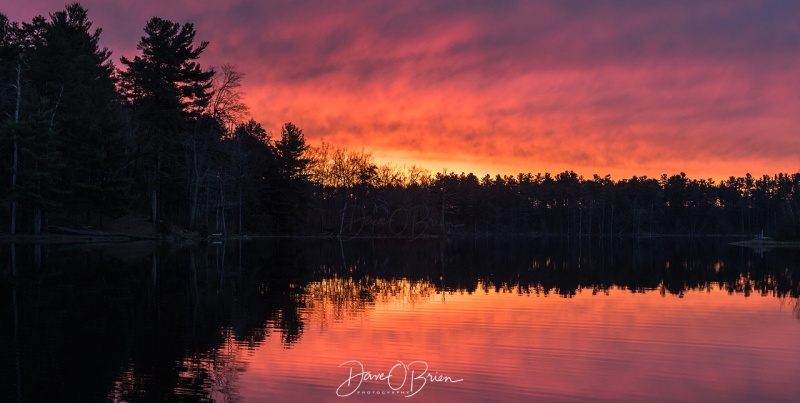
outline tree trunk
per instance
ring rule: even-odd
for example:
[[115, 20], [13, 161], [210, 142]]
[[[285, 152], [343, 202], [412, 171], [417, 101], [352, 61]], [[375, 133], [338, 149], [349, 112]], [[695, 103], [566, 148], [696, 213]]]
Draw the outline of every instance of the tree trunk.
[[190, 211], [189, 228], [194, 229], [195, 220], [197, 215], [197, 211], [199, 195], [200, 181], [201, 183], [200, 170], [198, 164], [197, 151], [195, 142], [193, 138], [192, 143], [192, 167], [194, 183], [193, 188], [191, 191], [192, 198], [191, 202]]
[[156, 254], [154, 251], [151, 256], [152, 256], [151, 277], [151, 281], [153, 285], [157, 285], [158, 273], [158, 267]]
[[155, 178], [156, 182], [153, 190], [151, 194], [151, 204], [152, 216], [153, 224], [157, 224], [159, 218], [158, 214], [160, 213], [159, 205], [160, 201], [159, 198], [159, 194], [162, 190], [162, 183], [161, 160], [161, 152], [160, 147], [157, 151], [156, 159], [156, 163]]
[[16, 277], [17, 273], [16, 256], [16, 247], [15, 243], [12, 242], [10, 246], [11, 246], [11, 264], [12, 276]]
[[239, 234], [243, 234], [243, 191], [240, 184], [239, 195]]
[[609, 233], [613, 238], [613, 230], [614, 212], [614, 207], [612, 204], [611, 209], [611, 216]]
[[157, 191], [153, 190], [151, 194], [151, 203], [152, 217], [153, 225], [157, 223], [158, 204]]
[[220, 204], [221, 213], [221, 217], [222, 231], [223, 235], [227, 235], [225, 216], [225, 209], [224, 205], [225, 201], [223, 192], [222, 183], [220, 183], [220, 198], [221, 206]]
[[37, 234], [41, 234], [42, 215], [42, 211], [41, 207], [37, 206], [36, 206], [34, 210], [34, 233]]
[[[19, 124], [21, 103], [21, 75], [22, 55], [20, 55], [16, 70], [17, 75], [16, 80], [16, 97], [15, 120], [15, 124]], [[18, 168], [19, 155], [16, 129], [13, 136], [13, 152], [12, 171], [11, 192], [13, 194], [16, 188]], [[17, 207], [16, 196], [17, 195], [12, 195], [11, 206], [11, 226], [10, 231], [11, 235], [16, 235], [16, 225]]]

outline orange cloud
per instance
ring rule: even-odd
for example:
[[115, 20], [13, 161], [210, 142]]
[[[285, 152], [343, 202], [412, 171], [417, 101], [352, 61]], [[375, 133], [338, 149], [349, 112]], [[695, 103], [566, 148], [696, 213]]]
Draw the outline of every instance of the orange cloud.
[[[299, 125], [313, 144], [323, 139], [340, 147], [371, 150], [379, 161], [424, 165], [433, 171], [468, 171], [483, 174], [574, 170], [586, 176], [609, 173], [618, 179], [635, 175], [655, 176], [683, 171], [696, 178], [800, 171], [800, 146], [800, 80], [795, 79], [800, 68], [799, 4], [791, 2], [699, 4], [656, 2], [426, 2], [418, 1], [375, 3], [293, 1], [171, 2], [106, 2], [84, 1], [97, 25], [104, 28], [103, 42], [119, 55], [132, 55], [146, 19], [154, 15], [196, 24], [198, 39], [211, 41], [202, 61], [206, 66], [234, 63], [246, 74], [245, 87], [253, 116], [274, 132], [287, 120]], [[54, 1], [27, 2], [11, 0], [11, 19], [29, 20], [34, 14], [55, 11], [64, 5]]]

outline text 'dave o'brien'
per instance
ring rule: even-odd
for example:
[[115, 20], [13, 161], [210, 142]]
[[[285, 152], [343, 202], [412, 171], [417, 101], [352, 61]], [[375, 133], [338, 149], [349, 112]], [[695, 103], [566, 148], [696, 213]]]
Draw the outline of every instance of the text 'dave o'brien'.
[[427, 386], [434, 383], [457, 383], [464, 382], [461, 378], [457, 379], [431, 371], [427, 362], [418, 360], [406, 364], [399, 360], [386, 372], [375, 372], [367, 370], [359, 360], [350, 360], [338, 365], [346, 371], [346, 379], [336, 388], [336, 395], [340, 397], [347, 397], [355, 394], [400, 395], [407, 397], [414, 397]]

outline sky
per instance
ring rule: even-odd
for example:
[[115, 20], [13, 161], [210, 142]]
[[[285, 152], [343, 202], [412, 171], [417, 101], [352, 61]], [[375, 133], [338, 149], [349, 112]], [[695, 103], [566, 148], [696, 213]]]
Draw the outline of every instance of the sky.
[[[311, 146], [323, 141], [346, 149], [371, 151], [377, 162], [421, 166], [435, 172], [468, 172], [484, 175], [573, 171], [586, 177], [610, 175], [615, 179], [685, 172], [689, 177], [721, 179], [736, 176], [800, 172], [800, 22], [800, 1], [658, 1], [636, 0], [603, 1], [409, 0], [398, 1], [146, 0], [84, 0], [90, 19], [103, 30], [101, 44], [109, 48], [118, 67], [120, 56], [134, 57], [147, 20], [154, 16], [196, 25], [196, 40], [211, 42], [199, 62], [208, 67], [233, 64], [246, 75], [243, 89], [253, 117], [277, 137], [284, 122], [292, 122], [302, 129]], [[6, 0], [0, 10], [13, 21], [24, 21], [62, 9], [67, 2], [48, 0]]]

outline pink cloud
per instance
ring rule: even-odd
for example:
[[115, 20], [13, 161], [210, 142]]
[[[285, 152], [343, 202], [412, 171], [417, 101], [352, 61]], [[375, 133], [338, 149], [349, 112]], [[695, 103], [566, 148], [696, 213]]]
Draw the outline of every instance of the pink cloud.
[[[378, 159], [422, 164], [433, 170], [473, 171], [477, 174], [557, 171], [572, 169], [584, 175], [611, 173], [618, 177], [684, 172], [698, 178], [800, 170], [800, 117], [800, 80], [795, 79], [800, 67], [800, 6], [793, 2], [735, 2], [695, 4], [660, 2], [379, 2], [355, 3], [342, 1], [133, 2], [86, 1], [92, 19], [104, 29], [103, 40], [118, 56], [133, 54], [145, 21], [153, 15], [196, 24], [198, 39], [211, 41], [202, 61], [206, 66], [234, 63], [246, 74], [245, 89], [254, 117], [275, 133], [286, 120], [300, 125], [312, 143], [324, 140], [347, 148], [372, 150]], [[23, 20], [64, 7], [54, 1], [26, 2], [11, 0], [9, 17]]]

